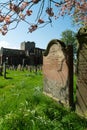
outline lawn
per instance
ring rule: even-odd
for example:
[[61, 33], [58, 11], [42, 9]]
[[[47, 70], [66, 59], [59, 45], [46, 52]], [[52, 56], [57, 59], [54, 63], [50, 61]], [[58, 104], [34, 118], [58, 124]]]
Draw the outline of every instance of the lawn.
[[70, 111], [71, 110], [67, 109], [60, 105], [55, 101], [43, 94], [43, 77], [42, 72], [37, 72], [37, 74], [33, 72], [26, 71], [17, 71], [7, 70], [6, 79], [3, 78], [3, 76], [0, 76], [0, 130], [86, 130], [87, 128], [87, 120], [80, 117], [74, 112]]

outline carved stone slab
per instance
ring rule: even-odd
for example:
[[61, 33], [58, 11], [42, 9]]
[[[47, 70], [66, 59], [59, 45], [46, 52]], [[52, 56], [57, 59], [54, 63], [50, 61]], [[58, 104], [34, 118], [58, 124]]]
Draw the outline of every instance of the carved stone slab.
[[49, 43], [46, 51], [43, 57], [43, 66], [44, 82], [44, 92], [49, 95], [67, 105], [69, 104], [69, 98], [68, 83], [68, 67], [66, 61], [65, 47], [64, 43], [58, 40], [54, 39], [55, 40], [50, 41], [50, 43]]
[[78, 33], [79, 48], [78, 55], [78, 66], [77, 70], [78, 68], [77, 79], [77, 89], [76, 94], [77, 92], [76, 108], [77, 114], [78, 112], [81, 116], [82, 115], [87, 118], [87, 27], [84, 27], [80, 29]]

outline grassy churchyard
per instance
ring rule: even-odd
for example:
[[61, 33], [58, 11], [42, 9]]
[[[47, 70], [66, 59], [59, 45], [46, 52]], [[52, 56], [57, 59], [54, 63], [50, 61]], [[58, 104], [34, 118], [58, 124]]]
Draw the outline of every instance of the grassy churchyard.
[[86, 130], [87, 128], [87, 120], [80, 117], [75, 113], [67, 109], [60, 105], [56, 102], [50, 98], [43, 94], [43, 76], [41, 71], [37, 72], [37, 74], [33, 73], [35, 72], [30, 72], [25, 70], [23, 71], [19, 71], [7, 70], [6, 79], [3, 78], [3, 76], [0, 76], [0, 130]]

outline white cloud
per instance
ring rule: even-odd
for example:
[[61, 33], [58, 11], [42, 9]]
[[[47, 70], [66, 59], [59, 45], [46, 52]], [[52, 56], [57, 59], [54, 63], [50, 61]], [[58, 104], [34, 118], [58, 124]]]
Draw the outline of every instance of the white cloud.
[[8, 48], [9, 44], [8, 42], [4, 41], [0, 41], [0, 48], [3, 47]]
[[0, 41], [0, 49], [1, 47], [8, 48], [17, 49], [17, 47], [15, 47], [10, 43], [6, 41]]

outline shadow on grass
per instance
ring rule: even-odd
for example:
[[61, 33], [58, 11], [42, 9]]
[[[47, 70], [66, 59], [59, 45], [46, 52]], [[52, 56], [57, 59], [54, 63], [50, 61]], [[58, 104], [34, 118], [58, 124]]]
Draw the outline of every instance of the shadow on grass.
[[14, 79], [11, 77], [7, 77], [4, 79]]

